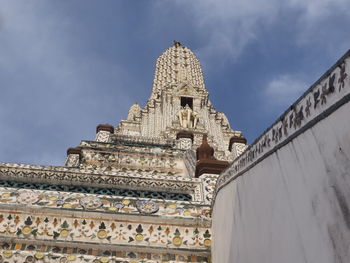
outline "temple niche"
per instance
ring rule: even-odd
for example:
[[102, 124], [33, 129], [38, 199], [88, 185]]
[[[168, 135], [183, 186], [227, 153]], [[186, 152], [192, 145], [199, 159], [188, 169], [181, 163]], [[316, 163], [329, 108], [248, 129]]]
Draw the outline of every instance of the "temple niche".
[[131, 106], [125, 120], [121, 121], [116, 128], [110, 124], [97, 124], [95, 140], [82, 140], [78, 146], [67, 149], [67, 159], [64, 166], [46, 166], [0, 163], [0, 233], [0, 262], [107, 263], [176, 263], [193, 262], [202, 263], [211, 261], [212, 234], [211, 229], [211, 204], [217, 177], [246, 147], [246, 142], [241, 132], [231, 129], [227, 117], [212, 106], [205, 87], [200, 63], [192, 51], [176, 42], [157, 59], [152, 91], [144, 107], [136, 103]]

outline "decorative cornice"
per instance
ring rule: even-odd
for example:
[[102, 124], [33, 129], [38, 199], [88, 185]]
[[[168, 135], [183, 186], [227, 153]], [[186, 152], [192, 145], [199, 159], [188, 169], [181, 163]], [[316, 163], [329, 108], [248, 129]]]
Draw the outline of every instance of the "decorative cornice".
[[112, 136], [112, 140], [114, 143], [121, 144], [125, 144], [125, 143], [133, 145], [133, 144], [144, 145], [149, 145], [158, 146], [169, 147], [171, 148], [175, 146], [175, 140], [171, 139], [164, 139], [160, 137], [148, 137], [142, 136], [122, 135], [116, 134]]
[[[118, 214], [118, 218], [126, 217], [128, 218], [140, 216], [149, 216], [153, 222], [158, 221], [164, 221], [164, 218], [171, 219], [173, 223], [179, 223], [178, 221], [188, 220], [187, 225], [198, 224], [199, 219], [202, 225], [206, 226], [210, 226], [210, 207], [199, 202], [177, 201], [157, 199], [128, 197], [114, 196], [103, 194], [74, 193], [70, 192], [49, 190], [39, 190], [8, 187], [0, 187], [0, 209], [11, 209], [22, 208], [21, 210], [30, 213], [34, 211], [51, 214], [61, 215], [65, 214], [70, 215], [77, 212], [83, 212], [85, 217], [93, 213], [96, 215], [103, 215], [104, 217], [113, 218]], [[154, 213], [145, 213], [139, 209], [140, 202], [152, 200], [158, 208]]]
[[181, 193], [188, 193], [193, 195], [195, 201], [202, 201], [201, 192], [201, 179], [191, 178], [170, 176], [166, 174], [153, 174], [152, 171], [144, 171], [119, 169], [116, 171], [109, 172], [100, 170], [95, 173], [88, 171], [83, 171], [84, 167], [80, 168], [29, 165], [4, 163], [0, 162], [0, 175], [2, 180], [13, 180], [25, 182], [39, 182], [53, 184], [84, 185], [86, 186], [115, 187], [127, 189], [148, 189]]
[[[166, 145], [158, 145], [129, 143], [125, 140], [123, 144], [119, 141], [116, 143], [103, 142], [89, 141], [85, 140], [81, 142], [79, 147], [86, 149], [98, 150], [112, 152], [138, 153], [143, 153], [160, 155], [160, 154], [166, 157], [172, 157], [183, 154], [184, 150], [176, 148], [167, 147]], [[157, 147], [157, 153], [152, 152]]]

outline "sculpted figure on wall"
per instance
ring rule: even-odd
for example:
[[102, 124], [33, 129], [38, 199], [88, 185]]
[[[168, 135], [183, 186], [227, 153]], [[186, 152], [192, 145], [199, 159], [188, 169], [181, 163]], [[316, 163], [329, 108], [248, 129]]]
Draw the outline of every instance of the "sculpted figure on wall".
[[186, 128], [196, 128], [197, 123], [199, 118], [198, 113], [191, 109], [187, 103], [186, 106], [181, 108], [179, 112], [178, 111], [178, 116], [180, 123], [181, 127]]
[[140, 116], [141, 108], [137, 103], [136, 103], [132, 105], [129, 110], [127, 120], [134, 121], [136, 117]]

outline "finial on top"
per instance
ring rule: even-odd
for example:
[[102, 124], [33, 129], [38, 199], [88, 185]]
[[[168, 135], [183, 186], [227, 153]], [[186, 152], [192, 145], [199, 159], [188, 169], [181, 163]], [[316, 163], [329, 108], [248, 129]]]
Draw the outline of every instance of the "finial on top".
[[182, 45], [181, 44], [179, 41], [178, 41], [174, 40], [174, 45], [176, 48]]

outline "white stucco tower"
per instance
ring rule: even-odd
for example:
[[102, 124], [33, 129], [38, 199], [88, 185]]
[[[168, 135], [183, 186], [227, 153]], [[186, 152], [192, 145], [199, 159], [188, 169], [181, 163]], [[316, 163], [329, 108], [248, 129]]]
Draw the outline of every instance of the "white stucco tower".
[[[196, 56], [189, 48], [182, 46], [179, 42], [175, 42], [173, 46], [169, 48], [157, 59], [152, 91], [151, 95], [143, 109], [137, 104], [132, 105], [129, 111], [128, 119], [121, 122], [116, 130], [116, 134], [135, 136], [143, 136], [157, 138], [160, 140], [174, 140], [178, 139], [177, 144], [180, 148], [186, 147], [196, 149], [201, 143], [203, 134], [207, 134], [209, 143], [214, 147], [216, 158], [222, 160], [229, 160], [239, 155], [245, 147], [245, 140], [240, 131], [235, 131], [231, 129], [229, 122], [225, 114], [214, 109], [209, 99], [209, 95], [205, 87], [204, 80], [200, 64]], [[186, 139], [185, 132], [189, 143], [185, 143]]]

